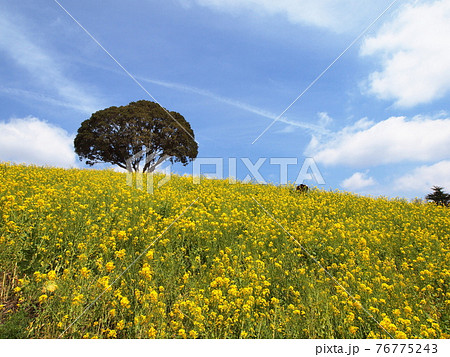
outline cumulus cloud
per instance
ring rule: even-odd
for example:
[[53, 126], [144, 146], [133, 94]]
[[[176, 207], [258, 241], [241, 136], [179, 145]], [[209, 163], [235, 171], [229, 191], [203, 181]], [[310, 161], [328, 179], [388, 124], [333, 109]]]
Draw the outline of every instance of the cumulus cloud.
[[450, 160], [444, 160], [429, 166], [426, 165], [419, 167], [395, 180], [395, 185], [398, 190], [409, 192], [416, 192], [423, 193], [430, 192], [432, 186], [441, 186], [445, 187], [447, 192], [450, 188]]
[[377, 56], [380, 60], [381, 70], [371, 73], [367, 82], [367, 91], [381, 99], [388, 100], [394, 100], [396, 105], [400, 107], [410, 107], [444, 97], [450, 90], [450, 20], [450, 0], [441, 0], [437, 1], [420, 1], [405, 5], [397, 13], [393, 20], [383, 25], [376, 35], [365, 40], [361, 48], [361, 56]]
[[344, 180], [341, 184], [342, 187], [348, 190], [357, 190], [372, 186], [376, 184], [376, 181], [371, 177], [367, 177], [367, 173], [357, 172], [350, 177]]
[[211, 8], [215, 10], [224, 11], [233, 14], [237, 14], [243, 12], [250, 12], [265, 15], [278, 15], [285, 16], [291, 23], [311, 25], [326, 28], [336, 32], [344, 32], [361, 26], [361, 22], [366, 22], [368, 18], [375, 18], [389, 3], [389, 1], [382, 1], [382, 5], [376, 2], [366, 2], [358, 0], [249, 0], [180, 0], [184, 7], [194, 3]]
[[[65, 106], [74, 108], [85, 113], [91, 113], [96, 111], [103, 106], [100, 103], [92, 94], [85, 90], [82, 86], [66, 76], [60, 64], [54, 60], [49, 51], [37, 45], [30, 34], [25, 30], [24, 21], [18, 17], [14, 17], [2, 9], [0, 16], [0, 50], [9, 55], [15, 62], [19, 66], [26, 70], [30, 74], [29, 81], [37, 81], [42, 88], [51, 91], [60, 98], [56, 101], [60, 103], [65, 102]], [[11, 93], [11, 88], [6, 90]], [[18, 92], [22, 89], [14, 89]], [[31, 93], [23, 89], [22, 91]]]
[[421, 116], [417, 116], [410, 120], [403, 117], [393, 117], [377, 123], [364, 119], [358, 121], [355, 125], [347, 127], [330, 137], [320, 139], [313, 137], [305, 153], [308, 156], [312, 156], [317, 162], [330, 165], [344, 165], [354, 167], [369, 167], [384, 164], [389, 164], [403, 162], [436, 162], [450, 157], [450, 147], [448, 143], [450, 136], [450, 118], [442, 119], [437, 119]]
[[76, 158], [73, 146], [73, 136], [69, 135], [64, 129], [40, 120], [34, 117], [12, 119], [7, 122], [0, 122], [0, 161], [8, 161], [18, 163], [45, 165], [68, 168], [76, 166]]

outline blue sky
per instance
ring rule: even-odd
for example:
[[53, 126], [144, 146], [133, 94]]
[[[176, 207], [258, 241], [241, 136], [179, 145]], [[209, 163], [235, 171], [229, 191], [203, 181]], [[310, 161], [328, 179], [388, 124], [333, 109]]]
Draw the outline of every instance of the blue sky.
[[[253, 163], [260, 158], [268, 158], [259, 171], [267, 182], [280, 182], [280, 166], [270, 164], [270, 158], [298, 158], [298, 165], [289, 165], [288, 178], [294, 182], [305, 158], [313, 158], [325, 181], [322, 187], [378, 196], [423, 197], [433, 184], [450, 188], [450, 116], [449, 112], [450, 81], [450, 0], [430, 1], [398, 0], [367, 32], [362, 32], [393, 2], [382, 0], [364, 2], [352, 0], [174, 0], [84, 1], [60, 0], [60, 4], [164, 107], [180, 113], [192, 124], [199, 146], [199, 157], [225, 158], [224, 175], [228, 176], [228, 158], [238, 158], [237, 178], [242, 180], [250, 173], [240, 158], [249, 158]], [[67, 167], [84, 167], [73, 154], [73, 139], [80, 124], [97, 110], [142, 99], [152, 100], [63, 10], [54, 0], [25, 0], [0, 4], [0, 160]], [[268, 130], [254, 143], [255, 139], [341, 54], [339, 60]], [[192, 165], [185, 167], [179, 164], [172, 167], [175, 173], [192, 173]], [[343, 54], [344, 50], [362, 33], [361, 38]], [[307, 185], [316, 186], [316, 180], [308, 180]], [[215, 168], [206, 165], [205, 174]]]

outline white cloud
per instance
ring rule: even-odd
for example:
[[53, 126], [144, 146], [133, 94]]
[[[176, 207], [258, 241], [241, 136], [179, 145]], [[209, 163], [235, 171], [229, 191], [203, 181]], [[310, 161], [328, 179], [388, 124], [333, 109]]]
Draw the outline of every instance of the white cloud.
[[357, 190], [372, 186], [376, 184], [376, 182], [372, 177], [368, 177], [366, 173], [356, 172], [350, 177], [344, 180], [341, 184], [342, 187], [348, 190]]
[[431, 192], [431, 187], [436, 185], [445, 187], [447, 192], [450, 190], [450, 160], [444, 160], [429, 166], [423, 166], [419, 167], [397, 179], [395, 182], [395, 187], [399, 190], [410, 192], [418, 192], [423, 194]]
[[444, 119], [435, 119], [416, 115], [412, 120], [408, 120], [404, 117], [392, 117], [378, 123], [374, 123], [365, 119], [361, 120], [354, 125], [345, 128], [331, 137], [320, 139], [313, 137], [305, 153], [308, 157], [312, 155], [317, 162], [330, 165], [343, 165], [355, 167], [369, 167], [384, 164], [407, 162], [436, 162], [450, 157], [450, 147], [449, 143], [450, 133], [450, 118]]
[[7, 122], [0, 122], [0, 161], [10, 161], [10, 162], [52, 166], [61, 167], [72, 167], [76, 166], [76, 158], [73, 146], [73, 138], [63, 129], [33, 117], [13, 119]]
[[336, 32], [342, 32], [361, 27], [361, 22], [366, 22], [368, 18], [375, 18], [389, 3], [389, 1], [381, 1], [382, 5], [380, 7], [380, 1], [375, 1], [345, 0], [250, 0], [179, 0], [184, 7], [193, 2], [216, 10], [223, 11], [233, 14], [238, 14], [244, 12], [256, 13], [262, 15], [280, 15], [286, 17], [290, 23], [311, 25], [330, 29]]
[[329, 113], [324, 112], [320, 112], [317, 114], [319, 118], [319, 125], [322, 127], [326, 127], [333, 122], [333, 119], [327, 114]]
[[42, 103], [49, 104], [49, 105], [62, 107], [76, 110], [82, 112], [90, 113], [86, 107], [81, 104], [77, 102], [71, 102], [63, 100], [60, 100], [42, 93], [26, 90], [18, 88], [5, 87], [0, 85], [0, 93], [16, 98], [26, 101], [36, 101]]
[[43, 89], [54, 91], [62, 100], [68, 102], [66, 106], [75, 108], [80, 111], [87, 113], [91, 113], [96, 111], [102, 107], [98, 100], [90, 93], [80, 86], [81, 85], [70, 79], [63, 73], [63, 69], [59, 62], [53, 59], [49, 52], [35, 44], [37, 42], [24, 30], [25, 26], [24, 21], [17, 16], [11, 22], [12, 15], [7, 13], [2, 10], [0, 17], [0, 50], [8, 54], [15, 62], [19, 66], [28, 71], [30, 75], [29, 80], [38, 82]]
[[375, 94], [379, 99], [394, 100], [396, 105], [402, 107], [410, 107], [444, 97], [450, 90], [450, 0], [442, 0], [438, 1], [421, 1], [404, 5], [393, 20], [383, 26], [374, 37], [368, 38], [361, 47], [361, 55], [378, 55], [381, 61], [382, 70], [371, 73], [368, 79], [368, 93]]

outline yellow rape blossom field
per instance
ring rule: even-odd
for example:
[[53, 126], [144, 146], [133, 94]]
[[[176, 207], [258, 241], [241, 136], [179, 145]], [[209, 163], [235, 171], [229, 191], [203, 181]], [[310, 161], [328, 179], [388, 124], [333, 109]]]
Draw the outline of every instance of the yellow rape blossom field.
[[359, 197], [349, 193], [312, 190], [306, 194], [298, 194], [293, 188], [247, 183], [229, 184], [227, 180], [202, 179], [201, 184], [194, 184], [191, 176], [173, 176], [170, 181], [150, 194], [127, 185], [125, 174], [107, 170], [91, 170], [44, 168], [3, 163], [0, 167], [0, 336], [6, 338], [388, 338], [449, 338], [450, 280], [450, 210], [433, 205], [380, 198]]

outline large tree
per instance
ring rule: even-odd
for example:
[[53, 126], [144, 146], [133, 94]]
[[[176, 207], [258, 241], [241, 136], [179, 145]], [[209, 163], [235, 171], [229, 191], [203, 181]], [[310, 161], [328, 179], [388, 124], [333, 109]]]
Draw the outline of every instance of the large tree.
[[141, 100], [124, 106], [116, 107], [115, 106], [93, 113], [91, 117], [82, 123], [74, 141], [75, 151], [81, 160], [92, 166], [97, 163], [106, 162], [116, 165], [129, 171], [138, 171], [140, 162], [144, 159], [143, 172], [151, 172], [163, 161], [170, 158], [171, 162], [181, 162], [184, 166], [198, 155], [198, 146], [190, 125], [181, 114], [173, 111], [169, 112], [158, 104], [150, 101]]

